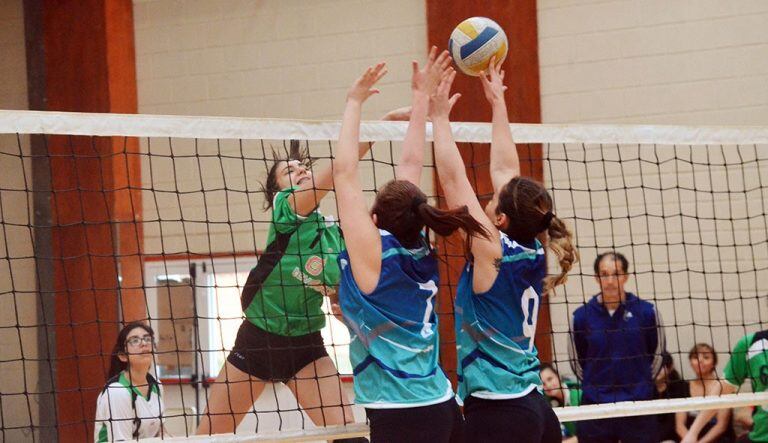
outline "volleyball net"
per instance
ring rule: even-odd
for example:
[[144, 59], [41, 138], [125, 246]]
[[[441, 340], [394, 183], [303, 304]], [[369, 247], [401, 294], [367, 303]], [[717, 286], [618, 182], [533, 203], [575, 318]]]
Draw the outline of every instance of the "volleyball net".
[[[340, 123], [328, 122], [166, 116], [0, 111], [0, 344], [0, 426], [4, 437], [73, 430], [92, 437], [96, 396], [102, 391], [117, 332], [127, 320], [148, 320], [156, 333], [153, 372], [164, 385], [165, 421], [174, 438], [193, 434], [205, 410], [207, 396], [232, 346], [243, 317], [240, 297], [246, 278], [266, 248], [271, 217], [262, 186], [276, 153], [287, 153], [292, 139], [308, 150], [317, 169], [331, 164]], [[659, 352], [665, 349], [685, 381], [696, 378], [687, 358], [693, 344], [708, 343], [719, 353], [719, 377], [735, 344], [743, 335], [764, 329], [768, 313], [765, 282], [768, 278], [768, 127], [739, 128], [607, 125], [511, 125], [524, 173], [542, 180], [554, 199], [555, 213], [573, 230], [581, 257], [566, 283], [543, 302], [537, 329], [537, 346], [543, 361], [551, 362], [563, 378], [576, 378], [570, 348], [573, 313], [599, 292], [592, 263], [600, 252], [620, 251], [630, 262], [627, 290], [654, 304], [661, 318]], [[277, 384], [265, 390], [228, 441], [253, 441], [259, 439], [323, 439], [366, 434], [365, 424], [317, 429], [290, 391]], [[768, 395], [742, 392], [735, 395], [557, 408], [562, 421], [766, 404]], [[393, 178], [407, 122], [363, 122], [360, 139], [373, 145], [360, 164], [364, 192], [370, 204], [378, 188]], [[466, 255], [457, 239], [434, 239], [441, 259], [441, 283], [437, 313], [440, 320], [442, 367], [454, 378], [456, 365], [452, 299]], [[490, 124], [453, 123], [453, 132], [481, 201], [492, 195], [488, 171]], [[326, 349], [342, 375], [339, 388], [352, 395], [347, 330], [332, 314], [325, 299], [326, 325], [322, 331]], [[444, 204], [431, 154], [426, 157], [422, 188], [433, 204]], [[322, 214], [337, 215], [333, 191], [320, 204]], [[354, 406], [355, 421], [365, 423], [364, 411]]]

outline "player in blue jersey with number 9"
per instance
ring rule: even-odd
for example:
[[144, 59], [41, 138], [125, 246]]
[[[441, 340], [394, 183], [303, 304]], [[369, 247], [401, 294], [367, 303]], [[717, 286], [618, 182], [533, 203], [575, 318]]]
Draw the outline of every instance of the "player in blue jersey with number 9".
[[387, 71], [383, 63], [369, 69], [357, 80], [348, 93], [334, 168], [334, 178], [340, 221], [347, 249], [340, 254], [341, 281], [339, 287], [340, 306], [351, 334], [350, 354], [354, 375], [355, 402], [366, 408], [372, 442], [462, 442], [463, 422], [452, 386], [438, 362], [439, 342], [435, 303], [439, 282], [437, 261], [423, 230], [425, 225], [439, 234], [447, 235], [460, 228], [471, 235], [487, 235], [480, 224], [469, 215], [466, 207], [445, 211], [432, 207], [418, 186], [422, 168], [426, 120], [429, 98], [449, 68], [450, 58], [447, 51], [438, 57], [436, 48], [432, 48], [427, 65], [421, 70], [414, 61], [412, 82], [413, 98], [411, 116], [395, 178], [380, 188], [370, 213], [366, 205], [360, 182], [356, 149], [359, 137], [360, 115], [363, 102], [378, 90], [372, 88]]
[[[470, 212], [491, 234], [490, 239], [478, 239], [471, 244], [471, 260], [467, 265], [458, 284], [455, 309], [459, 389], [459, 396], [464, 399], [467, 442], [561, 442], [561, 433], [557, 417], [540, 392], [539, 361], [534, 343], [538, 311], [542, 294], [565, 281], [569, 269], [579, 257], [571, 242], [572, 236], [562, 221], [553, 214], [552, 199], [542, 185], [531, 179], [520, 177], [519, 161], [510, 128], [504, 98], [503, 71], [492, 59], [488, 72], [481, 75], [484, 92], [493, 109], [490, 169], [494, 195], [484, 211], [469, 182], [462, 159], [452, 136], [448, 117], [451, 107], [450, 89], [455, 73], [448, 76], [440, 85], [430, 105], [434, 133], [436, 166], [449, 207], [467, 206]], [[543, 233], [547, 234], [549, 247], [558, 257], [561, 269], [560, 275], [546, 277], [545, 249], [536, 237]]]

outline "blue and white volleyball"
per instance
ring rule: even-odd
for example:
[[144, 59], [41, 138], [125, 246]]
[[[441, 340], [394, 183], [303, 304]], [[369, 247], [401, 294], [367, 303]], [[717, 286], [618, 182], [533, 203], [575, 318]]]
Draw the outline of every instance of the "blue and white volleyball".
[[453, 30], [449, 42], [449, 51], [457, 67], [466, 74], [473, 76], [479, 76], [481, 71], [487, 68], [491, 58], [495, 56], [498, 64], [506, 58], [508, 47], [508, 40], [502, 28], [494, 21], [485, 17], [472, 17], [463, 21]]

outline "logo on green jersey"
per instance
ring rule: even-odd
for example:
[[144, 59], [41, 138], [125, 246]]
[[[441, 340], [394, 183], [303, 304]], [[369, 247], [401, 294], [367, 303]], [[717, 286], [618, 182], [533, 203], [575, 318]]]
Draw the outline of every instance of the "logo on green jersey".
[[309, 274], [313, 276], [319, 276], [322, 272], [324, 268], [325, 260], [317, 256], [311, 256], [306, 260], [305, 267], [305, 271]]

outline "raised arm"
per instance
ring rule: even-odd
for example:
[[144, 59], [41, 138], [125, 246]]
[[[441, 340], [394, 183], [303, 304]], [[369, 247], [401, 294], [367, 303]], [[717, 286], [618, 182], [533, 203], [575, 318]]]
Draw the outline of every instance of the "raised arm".
[[495, 193], [513, 178], [520, 175], [520, 168], [517, 150], [512, 138], [512, 134], [509, 125], [508, 114], [504, 94], [507, 88], [503, 83], [505, 73], [501, 68], [501, 64], [496, 64], [494, 57], [490, 62], [488, 72], [480, 76], [481, 81], [485, 95], [492, 108], [492, 134], [490, 172], [493, 188]]
[[407, 180], [418, 186], [420, 185], [421, 173], [423, 169], [423, 163], [426, 127], [426, 123], [430, 96], [434, 94], [440, 82], [450, 65], [451, 59], [447, 50], [437, 56], [437, 47], [433, 46], [430, 51], [427, 62], [421, 70], [416, 60], [412, 62], [413, 71], [412, 76], [412, 103], [409, 124], [404, 140], [402, 153], [396, 171], [396, 178], [400, 180]]
[[451, 71], [441, 82], [436, 93], [431, 99], [430, 108], [430, 114], [433, 126], [435, 160], [439, 178], [448, 206], [452, 208], [466, 205], [471, 215], [486, 228], [490, 235], [489, 239], [481, 238], [473, 238], [471, 251], [475, 259], [475, 275], [473, 286], [475, 292], [483, 292], [491, 287], [498, 272], [495, 267], [495, 261], [501, 257], [501, 246], [499, 242], [499, 232], [485, 213], [466, 175], [464, 163], [452, 136], [449, 118], [449, 114], [453, 104], [460, 96], [457, 94], [449, 98], [451, 86], [456, 74], [452, 69]]
[[365, 202], [358, 171], [359, 157], [356, 148], [358, 146], [362, 105], [368, 97], [380, 91], [372, 88], [386, 73], [385, 63], [380, 63], [373, 67], [369, 67], [365, 72], [354, 84], [349, 91], [343, 116], [337, 153], [334, 161], [333, 176], [336, 186], [336, 196], [340, 220], [355, 280], [359, 288], [364, 292], [368, 293], [374, 290], [379, 278], [381, 267], [381, 243], [378, 230], [372, 220]]
[[[315, 210], [318, 206], [320, 202], [330, 191], [334, 186], [333, 171], [330, 165], [318, 169], [317, 173], [313, 175], [313, 179], [304, 183], [300, 184], [288, 201], [295, 213], [301, 216], [306, 216]], [[381, 118], [385, 121], [404, 121], [409, 119], [410, 115], [410, 108], [399, 108], [389, 112]], [[358, 147], [358, 158], [362, 158], [371, 148], [373, 142], [359, 142]]]

